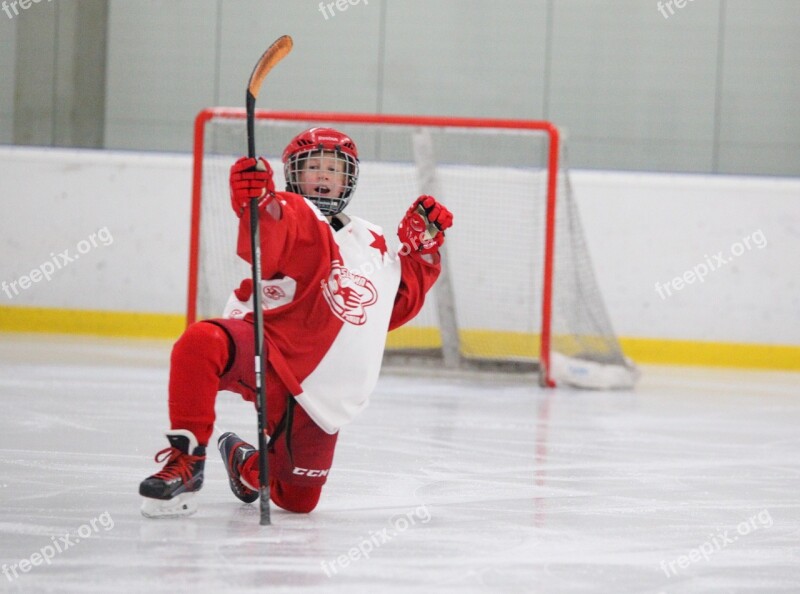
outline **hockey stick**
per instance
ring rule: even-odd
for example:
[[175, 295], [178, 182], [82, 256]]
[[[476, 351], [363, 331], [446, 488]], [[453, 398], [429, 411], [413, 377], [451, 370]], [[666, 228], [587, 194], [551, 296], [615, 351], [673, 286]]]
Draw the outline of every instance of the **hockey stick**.
[[[259, 487], [260, 501], [260, 525], [270, 525], [270, 509], [269, 474], [266, 433], [267, 429], [266, 368], [264, 352], [263, 316], [261, 300], [261, 259], [258, 205], [259, 199], [254, 197], [249, 203], [253, 290], [254, 331], [255, 341], [255, 370], [257, 397], [258, 437], [260, 483]], [[256, 158], [254, 126], [255, 103], [264, 80], [271, 69], [291, 51], [293, 44], [291, 37], [286, 35], [276, 40], [262, 55], [251, 73], [246, 94], [246, 114], [248, 149], [248, 157]]]

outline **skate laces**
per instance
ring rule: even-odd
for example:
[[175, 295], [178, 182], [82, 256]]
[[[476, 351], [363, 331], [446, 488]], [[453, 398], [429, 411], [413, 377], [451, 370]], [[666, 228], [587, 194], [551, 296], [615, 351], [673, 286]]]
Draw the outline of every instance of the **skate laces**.
[[187, 454], [176, 448], [172, 447], [168, 447], [158, 452], [154, 458], [157, 463], [168, 461], [164, 468], [153, 476], [158, 479], [169, 480], [179, 477], [185, 482], [191, 481], [192, 476], [193, 466], [197, 462], [205, 459], [205, 456], [196, 456]]

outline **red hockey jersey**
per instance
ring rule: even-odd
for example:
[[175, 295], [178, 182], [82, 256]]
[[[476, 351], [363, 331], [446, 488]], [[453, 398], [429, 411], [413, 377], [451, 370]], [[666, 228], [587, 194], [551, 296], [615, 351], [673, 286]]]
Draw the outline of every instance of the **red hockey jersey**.
[[[262, 305], [264, 309], [265, 340], [269, 363], [298, 402], [323, 430], [332, 434], [356, 416], [367, 404], [378, 378], [388, 331], [412, 319], [422, 307], [426, 293], [438, 277], [440, 270], [438, 255], [433, 263], [389, 250], [382, 228], [354, 216], [341, 230], [335, 231], [311, 202], [296, 194], [280, 192], [281, 218], [276, 220], [261, 207], [260, 220], [262, 258]], [[247, 281], [229, 299], [222, 317], [231, 318], [253, 317]], [[249, 216], [247, 209], [240, 220], [237, 254], [251, 263]]]

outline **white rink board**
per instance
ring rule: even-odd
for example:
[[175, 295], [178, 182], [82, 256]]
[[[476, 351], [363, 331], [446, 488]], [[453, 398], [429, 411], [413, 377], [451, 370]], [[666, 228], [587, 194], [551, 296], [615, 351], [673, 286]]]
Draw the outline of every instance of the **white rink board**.
[[[800, 179], [786, 179], [575, 171], [572, 178], [598, 280], [616, 330], [620, 336], [786, 344], [800, 344], [800, 190]], [[81, 261], [71, 263], [46, 283], [38, 283], [10, 298], [0, 292], [1, 304], [69, 308], [171, 313], [184, 312], [189, 230], [191, 159], [185, 155], [1, 147], [0, 152], [0, 199], [7, 215], [0, 220], [3, 255], [0, 265], [0, 280], [11, 282], [105, 226], [115, 238], [112, 245], [91, 250]], [[662, 300], [654, 283], [666, 283], [685, 272], [757, 231], [763, 232], [768, 246], [751, 250], [708, 275], [704, 283], [690, 285]], [[496, 212], [513, 222], [513, 213], [503, 213], [501, 205]], [[350, 209], [358, 214], [358, 193]], [[495, 203], [487, 197], [487, 213]]]

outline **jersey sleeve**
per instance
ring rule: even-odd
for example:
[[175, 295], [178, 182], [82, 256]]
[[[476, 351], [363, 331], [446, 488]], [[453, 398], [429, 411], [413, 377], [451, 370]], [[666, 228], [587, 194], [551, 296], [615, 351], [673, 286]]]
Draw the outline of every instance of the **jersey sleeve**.
[[[303, 237], [314, 225], [309, 226], [307, 219], [314, 216], [301, 197], [288, 193], [278, 192], [275, 199], [279, 208], [278, 218], [269, 212], [276, 212], [275, 206], [269, 208], [266, 200], [259, 205], [259, 226], [261, 249], [262, 279], [272, 279], [275, 275], [285, 272], [285, 259], [288, 254], [292, 254], [294, 245], [298, 241], [303, 241]], [[237, 246], [237, 254], [248, 263], [253, 263], [250, 242], [250, 211], [246, 208], [240, 219]]]
[[436, 252], [433, 256], [433, 262], [428, 262], [419, 257], [408, 255], [400, 255], [401, 271], [401, 279], [390, 320], [389, 330], [393, 330], [403, 325], [414, 318], [419, 312], [424, 304], [425, 296], [428, 290], [433, 286], [441, 271], [440, 256]]

